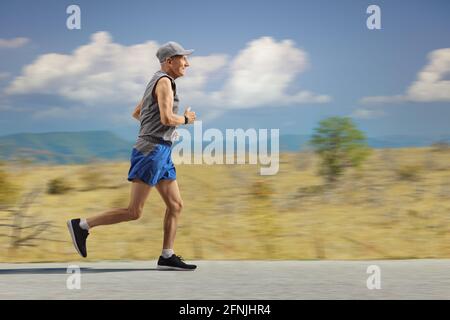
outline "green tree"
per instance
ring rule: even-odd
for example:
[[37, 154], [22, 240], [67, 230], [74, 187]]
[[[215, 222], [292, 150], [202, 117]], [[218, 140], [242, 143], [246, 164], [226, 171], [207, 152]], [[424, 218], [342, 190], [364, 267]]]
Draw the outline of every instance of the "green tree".
[[329, 183], [334, 183], [347, 167], [356, 167], [360, 166], [372, 150], [368, 147], [364, 133], [358, 129], [349, 117], [336, 117], [338, 116], [325, 119], [319, 122], [319, 126], [315, 130], [310, 143], [313, 147], [321, 159], [321, 165], [319, 174], [325, 177]]

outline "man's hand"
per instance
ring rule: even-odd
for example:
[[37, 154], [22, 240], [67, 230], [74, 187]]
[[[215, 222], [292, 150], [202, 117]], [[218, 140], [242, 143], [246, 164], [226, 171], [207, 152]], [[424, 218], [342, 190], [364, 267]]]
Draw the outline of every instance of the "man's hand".
[[195, 112], [189, 110], [191, 110], [190, 106], [189, 108], [188, 106], [185, 110], [184, 114], [188, 119], [188, 124], [192, 124], [196, 119], [196, 115]]
[[141, 100], [137, 105], [134, 110], [132, 115], [135, 119], [139, 120], [139, 117], [143, 102], [143, 100]]

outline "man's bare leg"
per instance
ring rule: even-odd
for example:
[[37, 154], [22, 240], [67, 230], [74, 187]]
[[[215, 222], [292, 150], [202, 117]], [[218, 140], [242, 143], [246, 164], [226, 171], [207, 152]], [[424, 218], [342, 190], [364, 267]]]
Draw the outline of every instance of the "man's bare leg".
[[130, 202], [128, 208], [122, 208], [110, 210], [96, 216], [86, 219], [72, 219], [66, 222], [75, 248], [82, 257], [87, 257], [87, 253], [86, 240], [89, 234], [88, 230], [94, 226], [113, 224], [125, 221], [136, 220], [142, 215], [144, 204], [149, 194], [151, 187], [147, 184], [140, 180], [134, 178], [131, 188], [131, 193]]
[[132, 183], [131, 190], [130, 200], [128, 208], [119, 208], [110, 210], [93, 217], [87, 218], [86, 221], [90, 229], [91, 228], [101, 225], [107, 225], [114, 224], [126, 221], [135, 220], [139, 219], [141, 217], [146, 199], [147, 199], [151, 189], [151, 186], [138, 179], [134, 179]]
[[166, 209], [164, 221], [164, 231], [163, 250], [158, 262], [157, 267], [160, 269], [185, 270], [195, 270], [197, 266], [193, 264], [187, 264], [179, 256], [175, 255], [173, 250], [179, 217], [183, 208], [183, 204], [177, 182], [176, 180], [162, 180], [155, 186], [166, 204]]
[[160, 194], [166, 205], [166, 210], [164, 220], [164, 232], [163, 249], [173, 249], [179, 217], [181, 213], [183, 206], [183, 202], [180, 193], [178, 185], [176, 180], [162, 180], [155, 186]]

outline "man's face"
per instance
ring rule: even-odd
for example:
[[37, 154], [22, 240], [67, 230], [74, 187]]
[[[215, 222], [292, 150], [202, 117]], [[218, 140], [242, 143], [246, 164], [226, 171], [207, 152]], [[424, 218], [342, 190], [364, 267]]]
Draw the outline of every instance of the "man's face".
[[171, 61], [170, 64], [172, 71], [177, 77], [180, 77], [185, 75], [185, 70], [189, 65], [189, 63], [186, 56], [180, 56], [175, 56], [170, 58]]

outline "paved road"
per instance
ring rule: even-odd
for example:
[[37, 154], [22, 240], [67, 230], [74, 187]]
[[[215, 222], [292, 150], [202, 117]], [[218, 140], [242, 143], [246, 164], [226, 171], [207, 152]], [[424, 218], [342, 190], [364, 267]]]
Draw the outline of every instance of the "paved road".
[[[398, 261], [216, 261], [196, 261], [199, 267], [195, 272], [175, 271], [160, 271], [155, 268], [156, 261], [103, 262], [91, 263], [79, 263], [81, 274], [81, 289], [67, 290], [67, 280], [72, 274], [67, 273], [68, 264], [56, 263], [22, 264], [0, 264], [0, 299], [214, 299], [369, 299], [450, 299], [450, 260], [400, 260]], [[372, 265], [379, 266], [381, 289], [368, 290], [367, 279], [375, 274], [367, 274], [367, 268]]]

